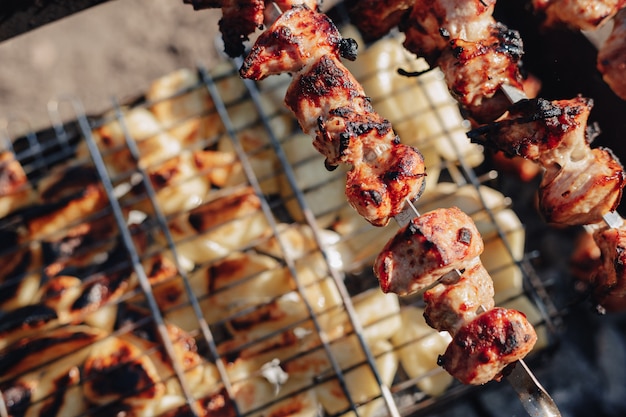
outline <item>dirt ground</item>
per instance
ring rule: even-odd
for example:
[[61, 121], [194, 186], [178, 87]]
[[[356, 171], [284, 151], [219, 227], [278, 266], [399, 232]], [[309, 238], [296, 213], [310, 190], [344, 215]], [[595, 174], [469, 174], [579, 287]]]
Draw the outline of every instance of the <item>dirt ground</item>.
[[216, 25], [221, 13], [217, 10], [195, 11], [180, 0], [117, 0], [100, 5], [0, 43], [0, 130], [10, 119], [9, 128], [12, 133], [25, 129], [27, 125], [36, 130], [50, 125], [46, 106], [49, 100], [68, 95], [77, 96], [84, 104], [88, 113], [98, 113], [111, 107], [111, 98], [116, 97], [121, 103], [142, 93], [152, 80], [180, 67], [193, 67], [200, 64], [209, 68], [219, 59], [216, 44], [218, 30]]

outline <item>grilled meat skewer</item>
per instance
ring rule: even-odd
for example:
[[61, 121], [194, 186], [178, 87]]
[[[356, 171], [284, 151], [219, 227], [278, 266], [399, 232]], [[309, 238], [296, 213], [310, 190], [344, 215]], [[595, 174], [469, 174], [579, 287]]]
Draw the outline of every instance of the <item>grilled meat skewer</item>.
[[479, 257], [484, 248], [484, 244], [471, 218], [456, 207], [446, 209], [436, 209], [413, 219], [390, 240], [375, 261], [374, 270], [383, 291], [406, 295], [428, 288], [424, 293], [425, 308], [424, 313], [427, 324], [439, 331], [448, 331], [454, 338], [438, 361], [449, 373], [465, 384], [483, 384], [492, 380], [500, 380], [506, 367], [526, 356], [536, 342], [537, 336], [532, 326], [521, 312], [500, 308], [494, 309], [494, 290], [491, 278], [483, 267]]
[[[355, 58], [351, 44], [342, 38], [328, 18], [303, 6], [296, 6], [281, 15], [274, 24], [261, 34], [239, 71], [242, 77], [256, 79], [283, 72], [293, 73], [293, 79], [286, 93], [285, 103], [296, 116], [303, 131], [314, 136], [314, 145], [326, 158], [326, 167], [345, 162], [352, 167], [347, 178], [347, 198], [351, 205], [372, 224], [381, 226], [402, 213], [406, 202], [418, 197], [423, 183], [423, 162], [417, 150], [400, 144], [389, 123], [374, 112], [362, 88], [340, 61], [340, 56]], [[493, 313], [484, 312], [484, 308], [493, 306], [493, 287], [481, 291], [476, 288], [486, 277], [474, 268], [484, 245], [472, 220], [458, 209], [445, 210], [441, 209], [413, 219], [385, 248], [374, 265], [384, 291], [408, 294], [433, 284], [447, 272], [468, 268], [469, 273], [455, 284], [458, 290], [444, 291], [438, 297], [433, 291], [430, 321], [437, 328], [458, 329], [459, 338], [465, 338], [472, 334], [479, 340], [483, 322], [498, 324], [488, 340], [483, 342], [478, 350], [464, 350], [453, 347], [442, 358], [442, 364], [463, 382], [477, 384], [500, 378], [504, 367], [526, 355], [536, 341], [536, 335], [530, 324], [519, 325], [521, 313], [510, 313], [508, 318], [497, 319]], [[462, 354], [468, 354], [471, 368], [459, 366], [457, 362]], [[475, 316], [457, 310], [469, 305], [476, 305]], [[526, 333], [515, 340], [509, 330], [525, 328]], [[520, 341], [503, 347], [497, 344], [501, 339]], [[453, 325], [447, 325], [445, 317], [458, 317]], [[463, 340], [457, 339], [454, 346], [469, 346]], [[477, 291], [465, 290], [463, 286], [474, 287]]]
[[293, 74], [293, 79], [286, 94], [285, 102], [295, 115], [303, 131], [314, 136], [313, 146], [326, 157], [326, 166], [331, 169], [341, 163], [348, 164], [351, 168], [347, 175], [346, 195], [351, 206], [374, 226], [384, 226], [403, 209], [405, 200], [415, 200], [422, 192], [425, 176], [423, 158], [417, 149], [400, 143], [389, 122], [375, 112], [362, 87], [339, 60], [341, 56], [351, 59], [355, 59], [355, 43], [342, 37], [328, 17], [304, 6], [295, 6], [283, 14], [272, 26], [262, 33], [244, 61], [240, 71], [242, 77], [258, 80], [273, 74], [288, 72]]

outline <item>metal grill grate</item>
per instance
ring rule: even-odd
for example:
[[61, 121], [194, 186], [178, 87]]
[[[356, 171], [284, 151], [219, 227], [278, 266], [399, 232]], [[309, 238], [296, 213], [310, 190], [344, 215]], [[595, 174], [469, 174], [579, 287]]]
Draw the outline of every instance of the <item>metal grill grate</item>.
[[[76, 275], [81, 278], [64, 292], [79, 291], [72, 307], [55, 305], [68, 317], [45, 317], [31, 306], [51, 306], [62, 294], [48, 287], [46, 292], [33, 291], [29, 299], [16, 306], [3, 299], [0, 332], [17, 341], [19, 336], [38, 337], [59, 328], [75, 329], [79, 323], [99, 323], [93, 312], [114, 308], [115, 323], [104, 324], [92, 346], [106, 346], [106, 340], [131, 340], [144, 351], [138, 356], [128, 355], [104, 377], [119, 378], [123, 366], [138, 366], [142, 357], [169, 370], [155, 369], [156, 377], [122, 395], [117, 391], [105, 401], [86, 404], [77, 415], [105, 415], [139, 405], [162, 415], [202, 415], [209, 405], [229, 415], [270, 415], [281, 407], [292, 411], [307, 406], [313, 392], [336, 383], [336, 389], [327, 388], [337, 398], [312, 404], [313, 414], [422, 415], [474, 390], [451, 382], [441, 394], [429, 395], [427, 386], [443, 376], [443, 371], [434, 367], [414, 376], [400, 364], [392, 372], [377, 365], [407, 349], [416, 349], [436, 333], [419, 334], [415, 339], [374, 344], [370, 329], [385, 327], [401, 313], [364, 318], [361, 304], [377, 285], [369, 266], [394, 229], [393, 225], [382, 231], [349, 217], [345, 199], [327, 197], [344, 178], [342, 171], [323, 172], [323, 158], [300, 149], [311, 148], [281, 105], [287, 77], [255, 83], [238, 79], [235, 64], [226, 64], [213, 71], [198, 68], [196, 81], [164, 96], [142, 100], [125, 107], [114, 101], [111, 114], [94, 118], [86, 116], [79, 100], [67, 98], [49, 103], [52, 129], [15, 138], [10, 133], [16, 122], [7, 122], [2, 130], [7, 149], [21, 163], [35, 197], [3, 218], [1, 230], [15, 242], [3, 248], [2, 259], [19, 258], [46, 248], [56, 256], [4, 273], [1, 292], [9, 292], [33, 276], [37, 285], [48, 286], [62, 275]], [[479, 175], [474, 169], [481, 150], [463, 145], [465, 125], [451, 125], [449, 114], [457, 108], [451, 98], [430, 95], [442, 81], [435, 71], [410, 80], [423, 93], [423, 102], [404, 110], [394, 124], [410, 132], [416, 118], [427, 117], [433, 132], [418, 132], [420, 150], [436, 157], [428, 168], [439, 174], [430, 185], [439, 191], [425, 194], [418, 207], [420, 211], [460, 201], [470, 201], [470, 213], [489, 232], [484, 236], [486, 244], [502, 245], [506, 257], [493, 264], [490, 273], [506, 276], [513, 271], [523, 279], [523, 288], [499, 295], [498, 304], [536, 309], [534, 324], [545, 332], [545, 346], [551, 345], [559, 327], [559, 314], [527, 257], [515, 254], [509, 239], [524, 232], [521, 223], [510, 228], [500, 220], [501, 213], [510, 213], [510, 199], [493, 200], [490, 183], [496, 176], [490, 169]], [[237, 159], [224, 165], [203, 166], [180, 182], [169, 182], [174, 173], [154, 170], [168, 161], [146, 162], [144, 154], [163, 144], [152, 138], [183, 131], [194, 137], [180, 146], [188, 150], [232, 151]], [[68, 206], [55, 201], [42, 201], [36, 195], [50, 190], [48, 180], [71, 168], [77, 176], [96, 173], [99, 198], [82, 216], [45, 217]], [[233, 253], [269, 256], [274, 262], [264, 270], [245, 273], [238, 281], [199, 290], [198, 276], [210, 273]], [[160, 124], [162, 130], [138, 137], [131, 112], [153, 111], [160, 105], [199, 97], [206, 101], [196, 111]], [[292, 286], [263, 297], [253, 293], [241, 294], [226, 316], [207, 310], [213, 304], [253, 287], [268, 271], [286, 273]], [[234, 166], [242, 171], [227, 171], [220, 186], [213, 183], [201, 201], [183, 203], [184, 211], [165, 208], [196, 179]], [[82, 376], [36, 399], [34, 406], [58, 406], [75, 385], [81, 392], [102, 374], [85, 372], [85, 358], [99, 350], [92, 349], [76, 366]], [[221, 221], [209, 207], [234, 195], [258, 202], [257, 209]], [[8, 379], [0, 378], [4, 404], [0, 403], [0, 417], [20, 398], [12, 383], [29, 374], [25, 370]], [[392, 64], [385, 68], [353, 70], [366, 88], [378, 78], [398, 77]], [[211, 248], [217, 230], [230, 225], [229, 233], [252, 236], [232, 247]], [[374, 108], [399, 108], [391, 100], [407, 93], [406, 85], [372, 97]], [[199, 389], [194, 371], [210, 367], [215, 383], [209, 390]], [[105, 223], [103, 235], [87, 241], [77, 227]], [[166, 323], [182, 321], [193, 342], [175, 338]], [[67, 201], [76, 201], [92, 183], [85, 178], [73, 178], [78, 184]], [[278, 323], [261, 331], [246, 327], [256, 315]], [[293, 249], [292, 233], [301, 236], [303, 230], [310, 234], [304, 250]], [[103, 131], [116, 125], [124, 142], [115, 144]], [[162, 389], [167, 393], [151, 403], [135, 399]], [[356, 379], [372, 381], [375, 392], [359, 392]], [[180, 358], [181, 341], [196, 361], [191, 366]], [[419, 299], [399, 299], [398, 308], [421, 307]], [[174, 271], [161, 280], [154, 273], [169, 262]], [[202, 250], [216, 250], [191, 261], [188, 254]], [[49, 361], [72, 357], [73, 351], [47, 357]], [[44, 379], [51, 373], [45, 362], [37, 364]], [[281, 303], [298, 306], [293, 310], [273, 311]], [[34, 321], [20, 327], [13, 322], [21, 316]], [[311, 178], [307, 166], [314, 166], [323, 176]], [[75, 262], [65, 256], [65, 252], [86, 256]], [[59, 221], [60, 231], [46, 226], [47, 221]], [[247, 232], [261, 223], [265, 226], [261, 233]], [[2, 366], [11, 368], [5, 348]], [[452, 151], [442, 157], [441, 145]], [[309, 294], [327, 291], [317, 299]], [[81, 299], [87, 307], [74, 308]], [[117, 290], [105, 287], [115, 281]], [[145, 346], [133, 338], [147, 339]], [[406, 68], [415, 64], [406, 57]], [[331, 304], [328, 294], [337, 296]], [[239, 370], [242, 363], [251, 369]]]

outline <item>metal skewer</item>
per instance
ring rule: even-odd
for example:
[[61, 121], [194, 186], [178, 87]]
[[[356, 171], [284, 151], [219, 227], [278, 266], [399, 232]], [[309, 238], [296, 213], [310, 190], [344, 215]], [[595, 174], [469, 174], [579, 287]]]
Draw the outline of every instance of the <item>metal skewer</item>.
[[[534, 375], [524, 361], [520, 359], [512, 364], [508, 365], [505, 378], [515, 390], [524, 408], [531, 417], [560, 417], [561, 414], [556, 404], [549, 394]], [[403, 210], [397, 215], [394, 218], [400, 227], [404, 227], [411, 222], [411, 220], [420, 216], [420, 214], [413, 202], [407, 199]], [[456, 279], [461, 276], [461, 271], [455, 269], [439, 279], [452, 278]]]

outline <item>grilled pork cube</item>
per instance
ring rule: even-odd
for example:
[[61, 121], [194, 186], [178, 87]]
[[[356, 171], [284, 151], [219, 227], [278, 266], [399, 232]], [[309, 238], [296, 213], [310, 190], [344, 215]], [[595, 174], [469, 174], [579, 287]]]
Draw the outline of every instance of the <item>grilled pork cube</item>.
[[317, 61], [324, 55], [337, 57], [341, 55], [347, 58], [355, 59], [355, 42], [348, 40], [344, 40], [330, 18], [303, 5], [294, 7], [284, 13], [267, 29], [258, 37], [249, 54], [244, 60], [240, 73], [243, 78], [259, 80], [271, 75], [296, 72]]
[[442, 51], [448, 48], [448, 42], [452, 39], [461, 39], [472, 42], [489, 37], [489, 27], [496, 22], [492, 16], [495, 0], [416, 0], [409, 17], [403, 24], [406, 37], [404, 44], [405, 48], [419, 56], [425, 57], [432, 65]]
[[462, 39], [453, 39], [449, 41], [449, 48], [444, 51], [437, 62], [444, 74], [446, 82], [451, 93], [466, 110], [472, 118], [481, 123], [488, 122], [496, 119], [507, 111], [511, 101], [500, 91], [502, 85], [509, 85], [523, 92], [522, 78], [519, 69], [519, 62], [523, 54], [523, 43], [518, 32], [513, 30], [509, 30], [505, 25], [498, 23], [490, 26], [490, 30], [485, 37], [473, 42]]
[[495, 308], [480, 315], [475, 319], [461, 328], [454, 336], [445, 353], [439, 358], [438, 363], [448, 372], [464, 384], [480, 385], [493, 380], [501, 380], [502, 372], [506, 366], [526, 356], [532, 349], [537, 339], [535, 331], [524, 314], [515, 310], [500, 308]]
[[470, 322], [481, 313], [494, 307], [494, 286], [491, 278], [478, 258], [476, 263], [466, 268], [460, 276], [444, 277], [436, 285], [424, 292], [423, 297], [426, 304], [424, 314], [427, 324], [439, 331], [447, 331], [454, 335], [459, 328]]
[[400, 144], [393, 147], [374, 161], [357, 164], [347, 175], [346, 186], [346, 194], [349, 204], [361, 215], [372, 224], [376, 226], [384, 226], [390, 221], [391, 217], [398, 215], [403, 209], [407, 199], [412, 201], [419, 197], [425, 184], [424, 162], [422, 156], [415, 148]]
[[[341, 62], [337, 56], [328, 54], [322, 56], [294, 78], [286, 93], [285, 100], [286, 105], [295, 115], [304, 133], [309, 134], [317, 129], [320, 118], [325, 121], [331, 116], [331, 112], [338, 112], [334, 109], [349, 109], [358, 114], [365, 115], [373, 113], [373, 109], [361, 85]], [[383, 119], [379, 115], [380, 119], [379, 124]]]
[[571, 161], [562, 167], [556, 176], [551, 179], [549, 172], [545, 173], [540, 186], [539, 194], [541, 211], [548, 222], [552, 223], [570, 225], [581, 225], [597, 223], [602, 221], [602, 216], [616, 209], [620, 202], [623, 188], [626, 184], [626, 177], [621, 164], [609, 149], [599, 148], [590, 151], [586, 158], [576, 161]]
[[610, 295], [615, 296], [626, 296], [626, 228], [623, 226], [619, 228], [609, 228], [596, 231], [593, 236], [596, 243], [600, 250], [602, 263], [595, 276], [596, 292], [600, 298]]
[[386, 245], [374, 262], [374, 271], [384, 292], [392, 292], [402, 295], [414, 293], [431, 285], [447, 273], [456, 269], [462, 270], [474, 264], [484, 248], [484, 244], [475, 224], [469, 216], [456, 207], [434, 210], [414, 219], [397, 233]]

